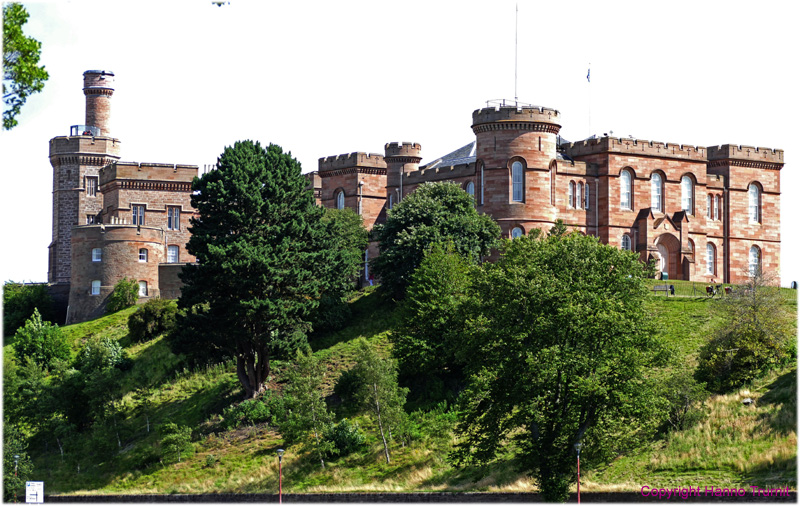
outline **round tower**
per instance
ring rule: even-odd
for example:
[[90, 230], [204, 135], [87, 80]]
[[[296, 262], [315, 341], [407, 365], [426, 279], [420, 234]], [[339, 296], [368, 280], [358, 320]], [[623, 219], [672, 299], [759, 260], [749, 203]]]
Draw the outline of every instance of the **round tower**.
[[86, 103], [85, 124], [90, 127], [95, 127], [99, 129], [98, 136], [110, 136], [110, 116], [111, 110], [110, 103], [114, 90], [113, 86], [114, 82], [114, 72], [103, 70], [89, 70], [84, 73], [84, 86], [83, 90], [86, 98]]
[[384, 144], [385, 153], [384, 159], [387, 167], [386, 171], [387, 177], [386, 181], [387, 195], [388, 200], [392, 195], [392, 203], [397, 202], [401, 197], [401, 193], [405, 191], [402, 187], [403, 184], [401, 176], [410, 172], [418, 170], [421, 159], [421, 145], [417, 143], [404, 142], [400, 143], [395, 142]]

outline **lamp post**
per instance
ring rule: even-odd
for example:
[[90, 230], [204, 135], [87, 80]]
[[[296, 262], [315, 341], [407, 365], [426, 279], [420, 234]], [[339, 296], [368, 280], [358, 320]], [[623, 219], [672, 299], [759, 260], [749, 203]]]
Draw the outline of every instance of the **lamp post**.
[[[20, 455], [16, 454], [14, 455], [15, 463], [15, 475], [14, 473], [15, 478], [17, 478], [18, 460], [19, 462]], [[16, 504], [17, 500], [17, 495], [15, 491], [14, 497], [14, 501]]]
[[577, 455], [577, 496], [578, 502], [580, 505], [580, 453], [582, 445], [580, 442], [574, 444], [574, 448], [576, 449]]
[[278, 449], [277, 452], [279, 460], [279, 503], [282, 503], [282, 456], [284, 452], [284, 449]]

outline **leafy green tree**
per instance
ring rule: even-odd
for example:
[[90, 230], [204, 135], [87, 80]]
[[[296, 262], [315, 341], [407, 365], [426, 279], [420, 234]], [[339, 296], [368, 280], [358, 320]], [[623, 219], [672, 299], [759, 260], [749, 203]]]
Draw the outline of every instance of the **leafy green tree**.
[[70, 356], [70, 346], [59, 327], [48, 322], [43, 321], [37, 309], [34, 309], [33, 315], [15, 335], [13, 346], [17, 357], [29, 357], [40, 366], [44, 368], [50, 368], [56, 360], [68, 360]]
[[570, 483], [575, 482], [575, 443], [583, 442], [582, 463], [590, 465], [605, 461], [653, 434], [664, 414], [665, 404], [645, 372], [657, 362], [662, 347], [652, 332], [643, 305], [648, 293], [644, 281], [644, 268], [636, 256], [578, 233], [563, 234], [556, 230], [545, 238], [534, 235], [505, 242], [498, 263], [484, 264], [475, 277], [475, 302], [460, 351], [470, 373], [470, 384], [461, 397], [463, 417], [457, 428], [462, 437], [452, 457], [459, 464], [490, 461], [509, 437], [516, 442], [517, 461], [522, 469], [536, 477], [545, 501], [565, 501]]
[[23, 32], [23, 25], [28, 22], [29, 15], [26, 9], [19, 3], [5, 3], [3, 7], [3, 98], [4, 102], [3, 121], [3, 129], [9, 130], [18, 124], [16, 117], [20, 112], [29, 95], [40, 92], [49, 76], [44, 66], [38, 66], [41, 53], [41, 43], [34, 38], [26, 36]]
[[747, 282], [736, 289], [729, 295], [718, 300], [715, 304], [722, 316], [723, 323], [708, 343], [701, 348], [698, 367], [695, 375], [699, 381], [706, 382], [712, 392], [725, 392], [740, 387], [779, 365], [789, 358], [796, 330], [792, 316], [784, 305], [780, 290], [768, 275], [760, 273], [749, 278]]
[[[325, 456], [337, 452], [334, 442], [324, 437], [333, 420], [327, 408], [322, 393], [323, 382], [325, 377], [324, 365], [314, 356], [310, 348], [306, 348], [305, 352], [298, 350], [293, 368], [289, 371], [288, 382], [286, 389], [287, 399], [291, 399], [287, 406], [288, 416], [281, 428], [282, 432], [286, 431], [289, 439], [300, 439], [303, 443], [304, 448], [310, 451], [319, 459], [322, 469], [325, 469]], [[313, 434], [313, 440], [307, 439], [306, 434]]]
[[390, 456], [387, 436], [391, 440], [391, 433], [402, 425], [406, 415], [403, 408], [409, 389], [399, 387], [397, 378], [398, 374], [397, 365], [394, 359], [381, 356], [376, 349], [361, 337], [357, 343], [356, 362], [353, 372], [358, 380], [358, 387], [357, 398], [360, 403], [375, 419], [383, 445], [386, 463], [390, 464]]
[[462, 313], [462, 307], [469, 298], [468, 291], [470, 284], [470, 262], [454, 252], [437, 244], [426, 253], [418, 269], [412, 274], [410, 286], [400, 308], [400, 325], [392, 334], [393, 347], [392, 351], [399, 363], [401, 384], [410, 385], [412, 396], [425, 397], [430, 401], [440, 401], [457, 391], [464, 380], [462, 366], [456, 356], [456, 350], [464, 328], [465, 317]]
[[266, 149], [251, 141], [243, 141], [225, 149], [218, 161], [217, 168], [194, 180], [192, 202], [200, 217], [191, 221], [191, 237], [186, 247], [199, 263], [186, 266], [181, 275], [184, 285], [178, 306], [187, 311], [177, 324], [181, 331], [170, 335], [173, 351], [191, 356], [200, 353], [204, 359], [235, 357], [237, 375], [247, 398], [254, 398], [264, 391], [272, 356], [276, 354], [287, 356], [304, 343], [309, 314], [317, 307], [319, 296], [331, 285], [324, 268], [334, 255], [325, 245], [324, 229], [319, 225], [323, 210], [316, 205], [297, 161], [278, 146], [272, 144]]
[[372, 261], [373, 270], [381, 279], [383, 286], [396, 296], [402, 297], [411, 279], [411, 275], [421, 263], [426, 250], [434, 244], [452, 244], [455, 252], [477, 263], [483, 255], [487, 255], [496, 244], [500, 234], [500, 228], [488, 215], [477, 213], [473, 198], [454, 183], [441, 183], [426, 183], [419, 187], [390, 210], [385, 224], [376, 225], [372, 231], [380, 244], [380, 256]]
[[704, 419], [707, 413], [703, 402], [708, 398], [709, 394], [706, 390], [704, 383], [698, 383], [692, 376], [691, 371], [681, 370], [667, 378], [663, 385], [662, 392], [668, 402], [669, 408], [667, 423], [669, 428], [673, 430], [684, 430], [694, 425]]
[[137, 280], [130, 278], [123, 278], [115, 285], [113, 290], [109, 297], [106, 307], [106, 313], [110, 314], [135, 305], [139, 296], [139, 286]]
[[191, 428], [186, 426], [179, 425], [170, 422], [162, 425], [159, 430], [161, 437], [161, 452], [163, 460], [169, 462], [181, 462], [182, 455], [192, 449], [191, 438]]
[[[30, 458], [27, 453], [27, 444], [24, 438], [14, 424], [4, 424], [3, 431], [3, 498], [5, 502], [9, 502], [14, 501], [16, 496], [25, 492], [25, 482], [30, 480], [33, 470], [33, 465]], [[15, 455], [19, 456], [19, 460], [15, 459]]]
[[174, 326], [177, 313], [177, 307], [173, 301], [156, 298], [148, 301], [139, 308], [129, 317], [128, 322], [129, 335], [133, 341], [137, 342], [148, 341], [154, 339], [161, 334], [170, 331]]
[[53, 300], [45, 284], [35, 284], [27, 285], [10, 281], [3, 284], [3, 332], [6, 337], [13, 336], [17, 331], [33, 313], [37, 308], [43, 320], [55, 323], [55, 316]]

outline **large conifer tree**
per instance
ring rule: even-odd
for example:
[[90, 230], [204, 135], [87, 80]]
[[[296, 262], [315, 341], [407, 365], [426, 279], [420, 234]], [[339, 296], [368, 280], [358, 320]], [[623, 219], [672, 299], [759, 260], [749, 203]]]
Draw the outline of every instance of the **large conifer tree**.
[[178, 306], [188, 311], [180, 323], [180, 330], [172, 338], [173, 350], [206, 359], [216, 359], [228, 356], [236, 357], [238, 377], [248, 398], [257, 397], [263, 390], [270, 371], [270, 359], [275, 353], [290, 352], [303, 342], [307, 316], [316, 306], [327, 276], [320, 274], [333, 252], [324, 247], [325, 236], [319, 220], [324, 211], [315, 204], [298, 162], [276, 144], [263, 149], [258, 142], [242, 141], [225, 149], [218, 161], [217, 169], [194, 180], [192, 202], [200, 217], [191, 221], [191, 236], [186, 249], [197, 258], [197, 265], [187, 265], [180, 277], [185, 283]]

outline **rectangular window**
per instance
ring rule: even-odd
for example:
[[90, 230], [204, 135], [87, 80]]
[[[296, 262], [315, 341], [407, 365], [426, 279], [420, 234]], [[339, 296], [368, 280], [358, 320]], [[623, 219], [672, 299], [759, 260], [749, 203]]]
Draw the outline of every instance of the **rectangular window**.
[[147, 296], [148, 292], [147, 287], [147, 282], [145, 281], [139, 281], [139, 289], [138, 296], [143, 297]]
[[168, 218], [167, 229], [170, 230], [180, 230], [180, 207], [169, 206], [167, 209]]
[[100, 294], [101, 282], [100, 280], [93, 280], [91, 286], [91, 295], [98, 295]]
[[137, 225], [145, 225], [144, 213], [145, 215], [145, 205], [131, 205], [132, 213], [132, 224]]
[[589, 185], [587, 182], [585, 186], [584, 197], [584, 209], [589, 210], [590, 208], [590, 192]]
[[95, 262], [101, 262], [102, 260], [102, 249], [100, 248], [93, 248], [92, 251], [92, 261]]
[[86, 195], [89, 197], [96, 197], [97, 193], [98, 183], [98, 176], [86, 176]]
[[139, 262], [147, 262], [148, 258], [148, 251], [146, 248], [142, 248], [140, 249], [139, 250]]
[[93, 215], [87, 215], [86, 218], [86, 224], [89, 225], [94, 224], [95, 222], [95, 216]]
[[711, 219], [712, 217], [713, 219], [712, 210], [712, 206], [713, 198], [711, 194], [707, 194], [707, 217]]
[[169, 245], [167, 252], [167, 263], [179, 263], [179, 247], [176, 245]]

